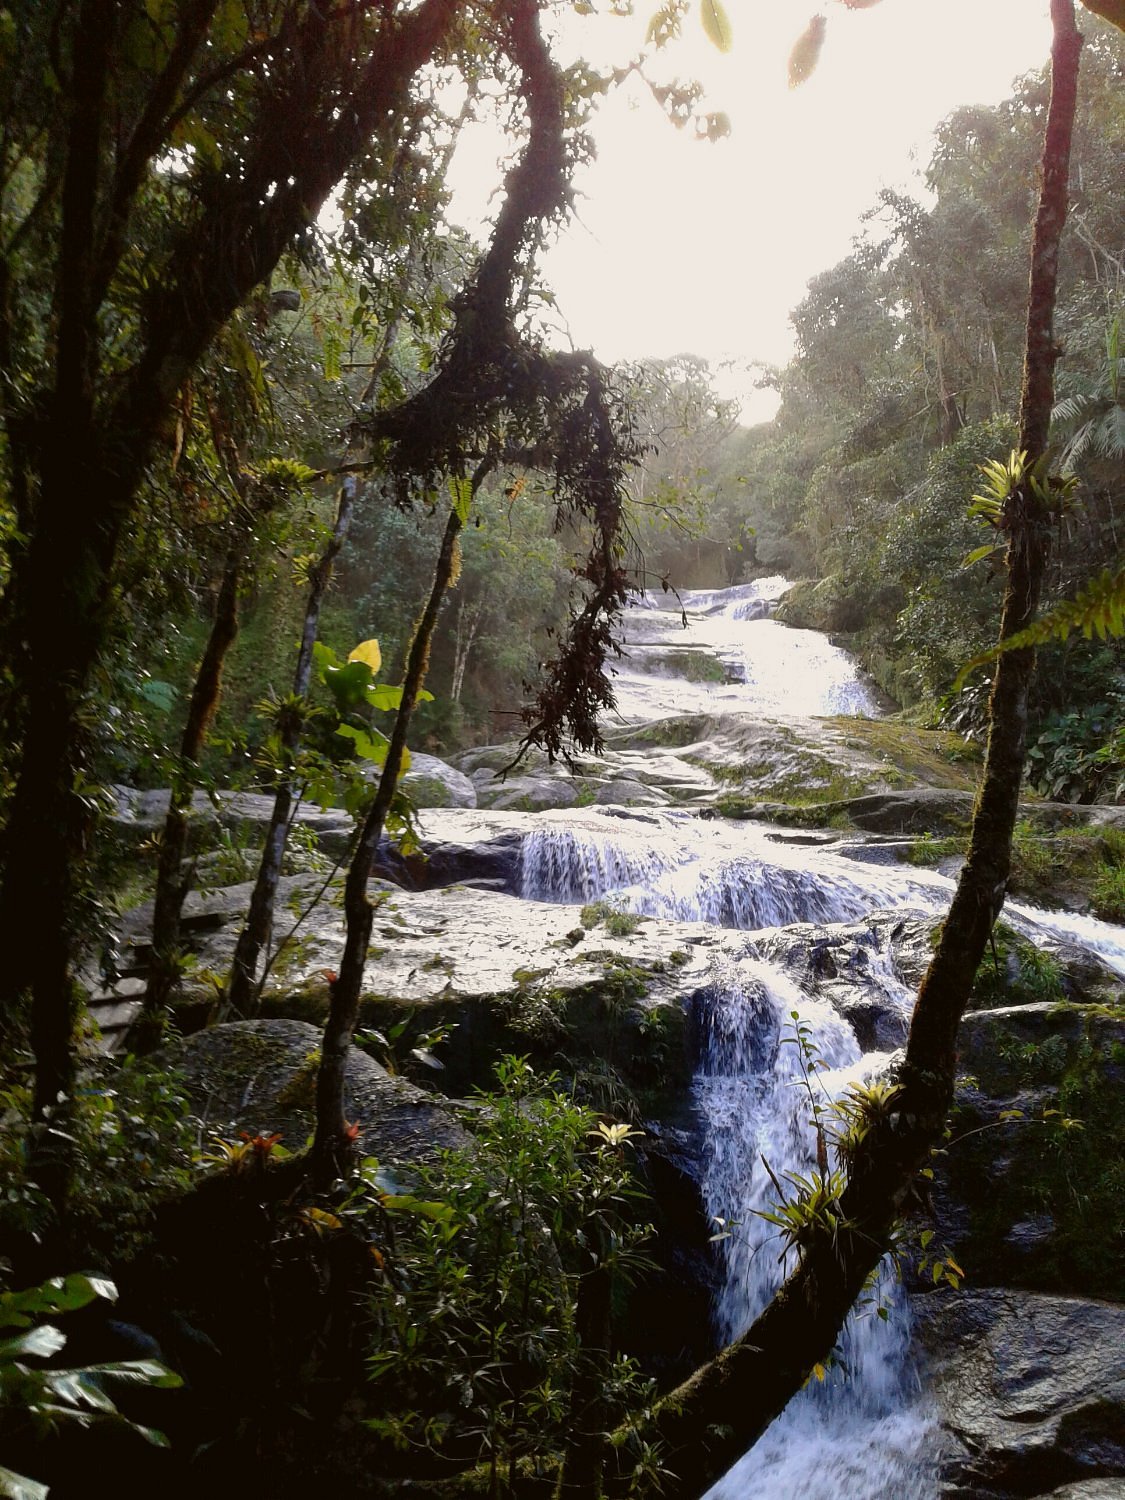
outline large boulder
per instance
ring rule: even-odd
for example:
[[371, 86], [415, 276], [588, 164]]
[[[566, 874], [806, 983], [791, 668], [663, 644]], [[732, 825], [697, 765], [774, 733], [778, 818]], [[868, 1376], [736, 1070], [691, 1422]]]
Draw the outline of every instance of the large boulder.
[[477, 794], [475, 786], [469, 776], [438, 757], [413, 751], [410, 769], [401, 779], [400, 786], [417, 808], [455, 807], [472, 808], [477, 805]]
[[784, 967], [803, 988], [829, 1000], [840, 1015], [849, 1022], [863, 1051], [892, 1051], [905, 1043], [914, 988], [931, 955], [930, 935], [934, 922], [918, 915], [883, 912], [852, 923], [818, 924], [801, 923], [773, 929], [755, 942], [761, 956]]
[[642, 784], [639, 780], [619, 778], [605, 783], [598, 788], [595, 794], [595, 800], [598, 804], [626, 806], [665, 806], [670, 800], [666, 794], [654, 786]]
[[1061, 1488], [1066, 1497], [1091, 1494], [1069, 1486], [1096, 1481], [1117, 1486], [1107, 1493], [1125, 1494], [1125, 1306], [999, 1289], [933, 1293], [915, 1300], [917, 1338], [932, 1362], [933, 1386], [951, 1446], [944, 1470], [945, 1494], [971, 1497], [1044, 1496]]
[[[224, 827], [244, 838], [251, 849], [250, 864], [254, 862], [274, 809], [275, 797], [265, 793], [221, 791], [213, 795], [197, 791], [192, 794], [190, 817], [196, 824]], [[110, 822], [115, 831], [126, 840], [146, 838], [162, 828], [168, 812], [170, 793], [168, 789], [139, 790], [124, 786], [114, 786], [112, 790], [115, 805]], [[343, 852], [349, 844], [354, 825], [351, 816], [340, 808], [323, 809], [312, 803], [302, 803], [292, 816], [296, 823], [311, 831], [322, 851], [335, 856]]]
[[1125, 1196], [1121, 1188], [1121, 1162], [1125, 1156], [1125, 1123], [1119, 1103], [1125, 1078], [1125, 1016], [1099, 1004], [1075, 1004], [1060, 997], [971, 1013], [964, 1018], [959, 1037], [959, 1078], [950, 1140], [936, 1164], [934, 1203], [945, 1236], [972, 1284], [997, 1284], [1102, 1297], [1119, 1297], [1125, 1282]]
[[500, 810], [535, 811], [572, 807], [578, 804], [579, 794], [572, 780], [562, 775], [547, 774], [510, 777], [502, 780], [496, 777], [476, 782], [477, 803], [482, 807]]
[[[318, 1027], [288, 1018], [229, 1023], [205, 1030], [166, 1049], [166, 1060], [181, 1077], [194, 1112], [223, 1133], [279, 1134], [289, 1150], [303, 1147], [314, 1126], [316, 1076], [321, 1037]], [[359, 1146], [363, 1155], [376, 1157], [380, 1162], [407, 1164], [431, 1159], [439, 1149], [464, 1145], [468, 1137], [455, 1120], [433, 1097], [400, 1077], [393, 1077], [376, 1061], [354, 1047], [349, 1053], [346, 1070], [346, 1109], [348, 1118], [359, 1126]]]

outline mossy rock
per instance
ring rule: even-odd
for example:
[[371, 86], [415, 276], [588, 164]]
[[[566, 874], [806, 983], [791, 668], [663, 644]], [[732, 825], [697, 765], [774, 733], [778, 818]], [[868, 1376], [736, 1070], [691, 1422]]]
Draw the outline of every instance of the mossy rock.
[[971, 1283], [997, 1284], [1120, 1299], [1125, 1285], [1125, 1116], [1119, 1106], [1125, 1077], [1125, 1012], [1098, 1005], [1036, 1002], [966, 1016], [959, 1039], [959, 1064], [967, 1076], [958, 1087], [950, 1144], [939, 1159], [937, 1214]]
[[776, 608], [775, 619], [794, 628], [811, 629], [830, 634], [837, 632], [851, 633], [861, 628], [866, 618], [864, 603], [850, 593], [842, 575], [832, 575], [822, 580], [804, 580], [796, 582], [782, 597]]
[[[214, 1027], [166, 1048], [165, 1058], [181, 1077], [192, 1110], [224, 1132], [279, 1133], [287, 1149], [303, 1148], [314, 1123], [316, 1074], [321, 1036], [319, 1028], [294, 1019], [243, 1021]], [[349, 1119], [360, 1125], [359, 1145], [363, 1152], [385, 1162], [410, 1162], [430, 1159], [441, 1148], [465, 1145], [467, 1138], [459, 1125], [433, 1098], [401, 1077], [393, 1077], [376, 1061], [352, 1047], [346, 1067], [346, 1108]]]

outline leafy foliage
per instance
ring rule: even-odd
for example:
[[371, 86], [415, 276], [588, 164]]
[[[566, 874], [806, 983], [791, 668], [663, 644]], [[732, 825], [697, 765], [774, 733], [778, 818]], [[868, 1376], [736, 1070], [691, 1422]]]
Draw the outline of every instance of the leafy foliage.
[[481, 1463], [498, 1476], [498, 1494], [518, 1493], [517, 1475], [526, 1460], [548, 1465], [566, 1449], [568, 1429], [588, 1421], [579, 1396], [591, 1383], [604, 1420], [615, 1421], [647, 1400], [647, 1386], [628, 1361], [612, 1356], [609, 1344], [583, 1342], [583, 1305], [597, 1279], [628, 1277], [637, 1266], [646, 1230], [636, 1219], [637, 1195], [625, 1153], [637, 1131], [596, 1120], [559, 1093], [555, 1077], [538, 1078], [525, 1062], [509, 1057], [497, 1067], [497, 1093], [481, 1097], [473, 1154], [447, 1153], [405, 1190], [392, 1174], [368, 1162], [360, 1186], [340, 1216], [375, 1228], [382, 1244], [383, 1276], [372, 1307], [377, 1328], [368, 1367], [383, 1413], [371, 1423], [410, 1470], [422, 1453], [435, 1453], [459, 1469]]
[[[0, 1434], [7, 1443], [25, 1444], [29, 1438], [46, 1442], [65, 1426], [88, 1429], [97, 1425], [118, 1425], [159, 1446], [167, 1443], [161, 1432], [128, 1419], [119, 1412], [113, 1397], [114, 1388], [143, 1387], [171, 1388], [182, 1384], [180, 1377], [155, 1360], [134, 1360], [66, 1368], [42, 1363], [56, 1358], [67, 1344], [67, 1335], [50, 1321], [99, 1299], [116, 1301], [116, 1287], [108, 1280], [73, 1273], [18, 1292], [0, 1292]], [[11, 1470], [0, 1467], [0, 1494], [11, 1500], [46, 1500], [48, 1487]]]

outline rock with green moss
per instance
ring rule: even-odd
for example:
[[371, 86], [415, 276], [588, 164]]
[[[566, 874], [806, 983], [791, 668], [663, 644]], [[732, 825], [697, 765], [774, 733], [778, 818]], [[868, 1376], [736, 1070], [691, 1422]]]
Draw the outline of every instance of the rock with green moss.
[[[222, 1134], [280, 1135], [287, 1149], [302, 1149], [312, 1130], [315, 1116], [315, 1092], [321, 1032], [317, 1027], [292, 1019], [271, 1019], [219, 1025], [168, 1047], [165, 1056], [178, 1073], [194, 1112]], [[346, 1116], [359, 1126], [358, 1145], [363, 1154], [384, 1162], [409, 1163], [431, 1159], [440, 1149], [464, 1145], [468, 1138], [451, 1114], [429, 1095], [400, 1077], [393, 1077], [372, 1058], [354, 1048], [349, 1053], [345, 1076]]]
[[935, 1186], [939, 1218], [970, 1281], [1119, 1298], [1125, 1283], [1125, 1119], [1119, 1106], [1125, 1079], [1125, 1009], [1057, 1000], [1041, 1000], [967, 1015], [959, 1037], [959, 1082], [949, 1144], [939, 1158]]
[[467, 774], [435, 756], [413, 752], [409, 769], [400, 782], [401, 789], [417, 808], [461, 807], [470, 808], [477, 806], [477, 793], [475, 785]]

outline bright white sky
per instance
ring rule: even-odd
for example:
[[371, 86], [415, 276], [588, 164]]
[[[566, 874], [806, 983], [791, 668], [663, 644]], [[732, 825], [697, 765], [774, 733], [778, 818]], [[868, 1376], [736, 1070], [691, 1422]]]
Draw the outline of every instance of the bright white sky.
[[[792, 348], [788, 317], [810, 278], [847, 254], [863, 213], [883, 185], [909, 186], [912, 174], [925, 166], [932, 127], [961, 103], [996, 103], [1009, 93], [1013, 78], [1044, 63], [1051, 45], [1047, 0], [889, 0], [858, 11], [824, 0], [828, 29], [818, 68], [800, 89], [787, 89], [786, 58], [816, 7], [816, 0], [724, 0], [735, 36], [732, 52], [721, 55], [702, 34], [696, 0], [684, 36], [656, 65], [662, 72], [704, 82], [707, 108], [728, 113], [732, 137], [716, 144], [696, 140], [668, 124], [644, 87], [632, 82], [602, 103], [594, 129], [599, 159], [579, 177], [579, 217], [541, 264], [572, 342], [610, 360], [695, 352], [713, 364], [734, 363], [716, 384], [743, 402], [743, 421], [770, 416], [773, 398], [755, 390], [746, 362], [785, 363]], [[637, 19], [576, 18], [566, 43], [599, 64], [629, 59], [658, 0], [637, 0]], [[484, 195], [496, 188], [495, 147], [482, 133], [462, 149], [454, 217], [469, 225], [488, 211]]]

